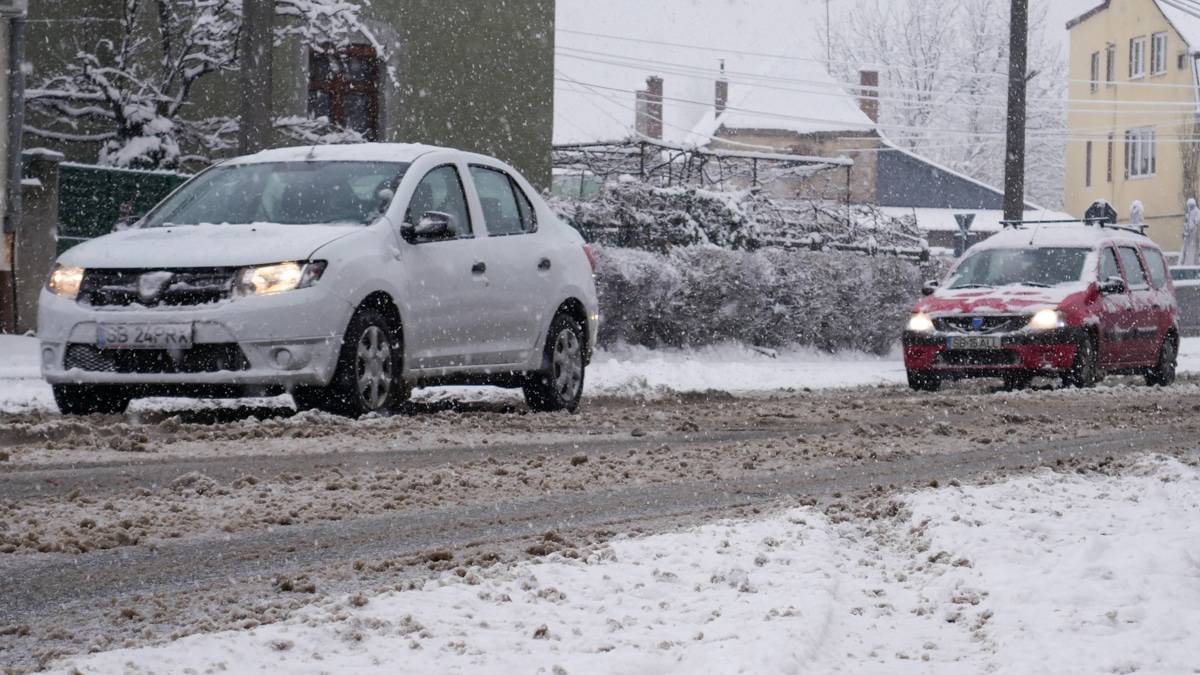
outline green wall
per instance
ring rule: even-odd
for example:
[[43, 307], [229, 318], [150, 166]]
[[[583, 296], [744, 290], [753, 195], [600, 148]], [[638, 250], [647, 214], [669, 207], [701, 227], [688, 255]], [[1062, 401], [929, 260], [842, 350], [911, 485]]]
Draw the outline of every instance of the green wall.
[[[493, 155], [516, 166], [538, 188], [550, 187], [554, 92], [555, 0], [374, 0], [364, 13], [372, 30], [389, 51], [397, 82], [384, 79], [381, 118], [386, 140], [444, 145]], [[29, 56], [38, 75], [59, 69], [81, 47], [93, 45], [112, 31], [120, 3], [113, 0], [56, 0], [31, 3], [31, 18], [46, 20], [30, 22]], [[304, 115], [307, 103], [307, 52], [298, 44], [284, 44], [275, 49], [274, 98], [276, 115]], [[237, 74], [207, 78], [193, 93], [193, 117], [236, 114], [240, 95]], [[95, 162], [99, 144], [66, 144], [26, 135], [27, 147], [50, 147], [65, 153], [70, 161]], [[273, 138], [273, 145], [286, 144], [286, 140]], [[149, 29], [154, 17], [147, 16]]]

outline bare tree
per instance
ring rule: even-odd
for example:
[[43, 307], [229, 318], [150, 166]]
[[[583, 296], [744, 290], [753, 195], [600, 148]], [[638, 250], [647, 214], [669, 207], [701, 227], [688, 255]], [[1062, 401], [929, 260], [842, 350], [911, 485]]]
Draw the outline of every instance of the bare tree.
[[[997, 187], [1003, 182], [1006, 77], [1008, 62], [1008, 2], [1004, 0], [859, 0], [843, 17], [835, 17], [831, 33], [834, 75], [847, 82], [854, 81], [858, 68], [873, 67], [881, 72], [881, 131], [897, 144]], [[1046, 6], [1031, 7], [1029, 50], [1029, 97], [1027, 182], [1029, 198], [1054, 208], [1062, 204], [1062, 178], [1065, 172], [1065, 115], [1066, 67], [1062, 51], [1045, 33]]]
[[[124, 167], [175, 169], [187, 163], [206, 163], [213, 154], [235, 147], [239, 119], [234, 115], [193, 118], [193, 94], [201, 80], [238, 70], [242, 0], [121, 0], [121, 15], [115, 35], [78, 52], [62, 71], [49, 74], [26, 91], [30, 116], [25, 132], [44, 138], [65, 142], [100, 143], [99, 163]], [[382, 56], [383, 50], [361, 19], [361, 3], [344, 0], [276, 0], [275, 43], [295, 38], [315, 48], [340, 47], [362, 38], [372, 43]], [[313, 119], [292, 116], [276, 120], [275, 128], [285, 135], [309, 142], [331, 142], [361, 139], [356, 133], [335, 127], [326, 118]]]

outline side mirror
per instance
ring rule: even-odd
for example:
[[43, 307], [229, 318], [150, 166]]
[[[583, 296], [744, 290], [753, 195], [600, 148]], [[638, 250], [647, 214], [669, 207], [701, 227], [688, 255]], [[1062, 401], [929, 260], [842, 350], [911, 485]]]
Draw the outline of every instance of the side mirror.
[[407, 241], [414, 244], [452, 238], [456, 229], [456, 218], [451, 214], [443, 212], [431, 211], [425, 213], [416, 225], [406, 222], [401, 228], [401, 235]]
[[113, 232], [128, 230], [140, 221], [141, 216], [126, 216], [117, 220], [112, 227]]
[[927, 296], [931, 295], [938, 289], [940, 285], [938, 281], [934, 280], [930, 280], [924, 284], [921, 290], [922, 295]]
[[1122, 278], [1116, 276], [1112, 276], [1099, 283], [1099, 290], [1102, 295], [1117, 295], [1126, 293], [1127, 289], [1125, 282]]

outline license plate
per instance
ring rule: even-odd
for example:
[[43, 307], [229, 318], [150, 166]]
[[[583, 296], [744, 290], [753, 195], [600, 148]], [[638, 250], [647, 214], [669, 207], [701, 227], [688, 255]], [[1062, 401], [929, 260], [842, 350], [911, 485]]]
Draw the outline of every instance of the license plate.
[[98, 324], [97, 345], [99, 349], [190, 349], [193, 344], [193, 325], [189, 323], [172, 323], [170, 324]]
[[948, 341], [947, 348], [951, 350], [979, 350], [998, 349], [1002, 347], [1001, 337], [967, 336], [962, 337], [951, 337], [947, 338]]

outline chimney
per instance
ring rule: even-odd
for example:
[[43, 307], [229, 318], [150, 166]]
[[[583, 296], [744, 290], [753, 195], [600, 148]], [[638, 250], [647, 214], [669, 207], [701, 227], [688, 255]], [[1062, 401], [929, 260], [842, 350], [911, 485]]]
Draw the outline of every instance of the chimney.
[[729, 83], [725, 75], [725, 59], [720, 59], [720, 75], [715, 84], [715, 111], [718, 116], [725, 111], [727, 107], [729, 94]]
[[639, 135], [656, 140], [663, 140], [663, 78], [656, 76], [649, 76], [647, 80], [647, 89], [636, 91], [636, 111], [635, 130]]
[[874, 70], [860, 70], [860, 90], [859, 105], [864, 114], [874, 123], [878, 123], [880, 110], [879, 91], [879, 72]]

